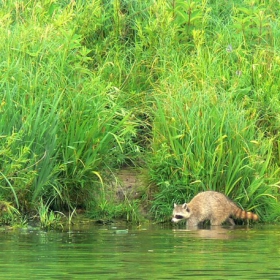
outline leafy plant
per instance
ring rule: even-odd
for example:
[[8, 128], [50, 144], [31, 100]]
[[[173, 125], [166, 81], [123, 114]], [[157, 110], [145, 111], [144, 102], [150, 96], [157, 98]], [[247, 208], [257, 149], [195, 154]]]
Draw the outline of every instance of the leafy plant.
[[37, 210], [38, 212], [40, 224], [41, 228], [47, 229], [56, 228], [61, 228], [62, 226], [61, 221], [60, 223], [61, 218], [60, 213], [50, 210], [50, 203], [46, 204], [45, 205], [42, 199], [41, 200]]
[[14, 223], [16, 223], [20, 216], [20, 214], [18, 210], [14, 207], [13, 207], [11, 203], [2, 200], [1, 202], [0, 200], [0, 224], [3, 225], [14, 225]]

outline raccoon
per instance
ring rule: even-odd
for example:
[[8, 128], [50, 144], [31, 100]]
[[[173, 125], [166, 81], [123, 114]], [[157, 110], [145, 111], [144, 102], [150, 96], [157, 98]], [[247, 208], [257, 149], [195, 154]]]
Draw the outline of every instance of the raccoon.
[[185, 203], [181, 205], [174, 204], [174, 208], [172, 218], [172, 222], [176, 223], [184, 219], [187, 220], [188, 227], [197, 227], [199, 223], [200, 223], [209, 219], [212, 226], [220, 225], [226, 221], [230, 222], [232, 226], [235, 225], [234, 221], [229, 217], [234, 216], [240, 219], [251, 219], [255, 221], [259, 219], [258, 215], [251, 212], [247, 212], [237, 207], [235, 203], [231, 201], [228, 197], [221, 193], [214, 191], [206, 191], [197, 194], [189, 203]]

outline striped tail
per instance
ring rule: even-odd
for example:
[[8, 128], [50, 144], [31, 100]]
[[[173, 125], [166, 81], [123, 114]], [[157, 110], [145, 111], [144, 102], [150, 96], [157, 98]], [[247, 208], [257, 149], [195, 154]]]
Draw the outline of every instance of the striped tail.
[[239, 208], [237, 208], [234, 214], [237, 218], [242, 219], [248, 219], [256, 221], [259, 219], [258, 215], [251, 212], [247, 212]]

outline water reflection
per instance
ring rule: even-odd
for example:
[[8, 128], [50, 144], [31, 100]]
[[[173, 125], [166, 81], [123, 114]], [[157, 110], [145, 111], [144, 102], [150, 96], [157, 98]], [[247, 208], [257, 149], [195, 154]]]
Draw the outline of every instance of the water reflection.
[[14, 232], [0, 232], [0, 266], [2, 278], [19, 279], [77, 279], [182, 279], [188, 277], [192, 279], [280, 279], [280, 250], [278, 246], [280, 234], [279, 227], [265, 226], [258, 228], [225, 228], [205, 229], [193, 231], [183, 230], [160, 226], [151, 225], [141, 229], [134, 227], [121, 226], [99, 226], [89, 225], [86, 229], [74, 229], [68, 232], [46, 232], [38, 230], [30, 230]]
[[245, 238], [249, 236], [250, 232], [252, 233], [255, 231], [251, 228], [247, 227], [237, 227], [239, 226], [231, 227], [216, 226], [206, 229], [191, 230], [185, 229], [173, 229], [173, 232], [178, 236], [184, 237], [189, 236], [196, 237], [194, 238], [211, 239], [228, 239], [241, 238]]
[[179, 229], [175, 229], [173, 230], [177, 236], [186, 237], [186, 233], [189, 236], [206, 239], [229, 239], [235, 237], [231, 234], [230, 230], [219, 227], [220, 228], [210, 229], [201, 229], [193, 231], [191, 231], [184, 229], [185, 230]]

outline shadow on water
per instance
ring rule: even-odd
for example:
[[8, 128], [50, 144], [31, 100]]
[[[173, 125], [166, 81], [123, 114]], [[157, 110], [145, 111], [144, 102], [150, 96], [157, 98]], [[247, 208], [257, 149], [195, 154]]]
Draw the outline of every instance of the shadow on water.
[[0, 232], [0, 267], [2, 279], [102, 279], [240, 279], [280, 279], [280, 251], [278, 247], [280, 236], [280, 226], [261, 226], [250, 228], [245, 227], [205, 229], [190, 231], [161, 225], [150, 225], [140, 228], [119, 224], [107, 226], [99, 226], [88, 224], [79, 228], [73, 228], [68, 232], [43, 231], [31, 229]]

